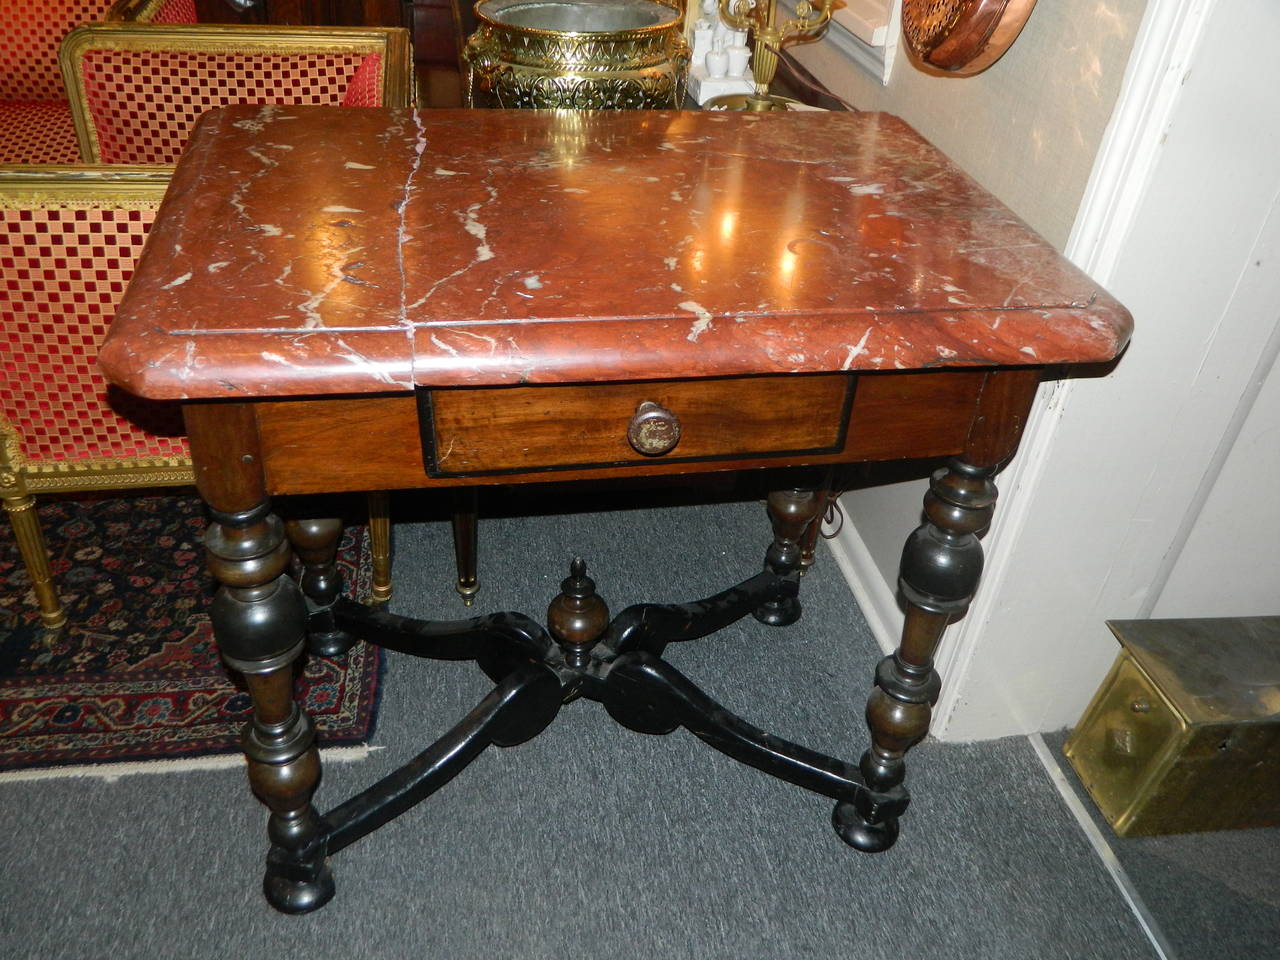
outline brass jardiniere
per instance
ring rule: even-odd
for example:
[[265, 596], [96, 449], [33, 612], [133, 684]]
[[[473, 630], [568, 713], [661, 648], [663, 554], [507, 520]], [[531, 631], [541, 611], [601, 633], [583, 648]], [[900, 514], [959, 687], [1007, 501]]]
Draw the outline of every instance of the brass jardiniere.
[[468, 105], [486, 107], [595, 109], [680, 108], [684, 101], [689, 52], [681, 31], [681, 12], [672, 5], [651, 0], [481, 0], [474, 8], [479, 27], [464, 49]]

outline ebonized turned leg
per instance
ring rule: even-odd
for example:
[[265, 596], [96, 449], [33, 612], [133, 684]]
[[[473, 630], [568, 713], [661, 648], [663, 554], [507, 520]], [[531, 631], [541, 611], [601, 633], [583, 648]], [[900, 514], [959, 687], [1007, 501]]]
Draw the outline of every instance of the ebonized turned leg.
[[823, 475], [821, 487], [815, 492], [818, 508], [817, 518], [806, 530], [801, 541], [801, 551], [800, 572], [803, 577], [816, 561], [816, 550], [818, 541], [822, 534], [822, 525], [834, 501], [840, 493], [836, 486], [836, 472], [834, 468], [828, 468]]
[[822, 521], [830, 496], [829, 491], [821, 490], [816, 492], [819, 509], [818, 518], [807, 527], [800, 543], [801, 551], [799, 573], [804, 576], [816, 561], [816, 555], [817, 543], [821, 535]]
[[874, 794], [888, 794], [902, 784], [905, 774], [904, 753], [928, 733], [932, 706], [939, 696], [940, 680], [933, 668], [933, 657], [948, 621], [966, 608], [976, 588], [983, 566], [983, 553], [977, 534], [989, 524], [996, 496], [992, 468], [975, 467], [958, 459], [934, 474], [925, 501], [926, 522], [909, 537], [902, 558], [900, 584], [908, 603], [902, 638], [896, 652], [880, 662], [866, 712], [872, 743], [859, 765], [870, 794], [837, 806], [834, 823], [842, 838], [859, 849], [869, 851], [885, 850], [897, 839], [897, 816], [886, 816]]
[[232, 514], [210, 509], [212, 522], [205, 536], [210, 568], [221, 585], [209, 612], [221, 653], [229, 665], [244, 674], [253, 703], [253, 716], [242, 737], [252, 788], [271, 810], [267, 831], [272, 843], [263, 891], [278, 910], [295, 914], [318, 908], [332, 897], [335, 887], [321, 852], [310, 849], [319, 831], [319, 818], [310, 801], [321, 771], [312, 721], [293, 700], [293, 664], [303, 650], [307, 615], [302, 592], [286, 572], [291, 554], [279, 519], [270, 513], [266, 501], [249, 511]]
[[292, 557], [282, 521], [270, 512], [262, 472], [256, 421], [252, 407], [244, 404], [192, 405], [184, 409], [199, 490], [210, 508], [211, 522], [205, 537], [209, 568], [220, 585], [209, 612], [216, 640], [226, 663], [246, 676], [254, 713], [242, 736], [251, 787], [270, 809], [268, 832], [271, 844], [263, 886], [268, 902], [285, 913], [300, 913], [315, 909], [333, 897], [334, 881], [325, 861], [320, 817], [310, 801], [321, 774], [312, 721], [293, 700], [293, 664], [303, 651], [308, 613], [301, 590], [287, 572]]
[[[803, 549], [802, 545], [808, 530], [819, 522], [822, 505], [814, 489], [789, 489], [771, 492], [768, 497], [768, 513], [774, 534], [774, 539], [766, 554], [765, 569], [785, 578], [799, 578]], [[801, 616], [801, 607], [798, 596], [793, 595], [774, 601], [767, 602], [754, 612], [755, 619], [772, 626], [785, 626], [795, 623]]]
[[303, 565], [300, 583], [307, 604], [307, 648], [311, 653], [332, 657], [344, 655], [354, 643], [354, 638], [340, 629], [334, 620], [333, 605], [341, 594], [342, 580], [336, 560], [337, 549], [343, 528], [343, 522], [337, 518], [287, 520], [285, 527], [288, 538]]
[[992, 477], [1016, 450], [1039, 380], [1039, 369], [989, 372], [981, 394], [962, 457], [954, 458], [933, 474], [924, 501], [925, 522], [907, 538], [900, 569], [900, 586], [908, 606], [899, 648], [877, 666], [874, 688], [865, 710], [872, 743], [859, 765], [868, 792], [837, 804], [832, 821], [839, 835], [854, 847], [871, 853], [889, 848], [898, 837], [898, 817], [908, 802], [904, 782], [906, 752], [926, 735], [941, 686], [932, 661], [947, 623], [966, 609], [978, 585], [984, 563], [979, 536], [991, 523], [997, 492]]

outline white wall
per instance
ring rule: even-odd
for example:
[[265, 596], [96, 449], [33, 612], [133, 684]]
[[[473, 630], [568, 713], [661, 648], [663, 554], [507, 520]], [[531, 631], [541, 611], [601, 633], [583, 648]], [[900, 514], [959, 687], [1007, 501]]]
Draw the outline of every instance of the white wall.
[[1202, 503], [1194, 503], [1184, 526], [1186, 536], [1166, 564], [1170, 573], [1150, 611], [1153, 617], [1225, 617], [1280, 615], [1280, 509], [1277, 505], [1276, 479], [1280, 476], [1280, 363], [1280, 293], [1277, 270], [1263, 271], [1262, 267], [1280, 260], [1280, 211], [1273, 203], [1270, 227], [1253, 253], [1254, 270], [1248, 270], [1237, 298], [1260, 319], [1274, 315], [1276, 325], [1236, 410], [1236, 420], [1218, 445], [1222, 458], [1207, 471], [1199, 492]]
[[[890, 111], [904, 118], [1061, 250], [1066, 243], [1118, 93], [1131, 45], [1148, 0], [1111, 0], [1107, 2], [1039, 3], [1011, 50], [989, 70], [970, 78], [939, 77], [920, 72], [900, 50], [887, 88], [824, 42], [791, 47], [791, 52], [826, 85], [861, 109]], [[843, 558], [850, 579], [859, 584], [859, 599], [883, 642], [897, 634], [901, 620], [895, 597], [898, 561], [905, 534], [919, 521], [924, 481], [872, 487], [846, 495], [842, 503], [850, 520], [845, 532], [857, 535], [856, 558]]]
[[901, 48], [888, 87], [846, 60], [831, 43], [821, 41], [787, 48], [827, 86], [862, 110], [885, 110], [903, 118], [1061, 250], [1067, 241], [1104, 130], [1110, 117], [1133, 39], [1148, 0], [1040, 0], [1016, 42], [1002, 59], [984, 73], [968, 78], [929, 76], [914, 67]]
[[[1108, 286], [1136, 315], [1134, 344], [1109, 377], [1060, 387], [1025, 442], [1020, 464], [1001, 478], [1003, 509], [1018, 519], [988, 538], [989, 565], [979, 604], [947, 640], [960, 654], [949, 666], [934, 732], [951, 740], [1060, 728], [1074, 723], [1116, 651], [1103, 621], [1168, 611], [1192, 580], [1203, 598], [1244, 577], [1259, 561], [1249, 554], [1277, 550], [1277, 498], [1255, 479], [1273, 454], [1230, 443], [1275, 431], [1265, 357], [1274, 355], [1280, 268], [1273, 235], [1280, 176], [1280, 111], [1275, 108], [1280, 66], [1269, 50], [1280, 30], [1280, 6], [1269, 0], [1152, 0], [1151, 18], [1176, 8], [1209, 17], [1189, 69], [1168, 77], [1178, 102], [1140, 196], [1129, 231], [1119, 244]], [[1275, 612], [1276, 582], [1263, 576], [1251, 581], [1251, 601]], [[1241, 510], [1270, 533], [1235, 539], [1249, 525]], [[861, 497], [852, 510], [856, 522], [877, 507]], [[1231, 517], [1231, 530], [1221, 530], [1219, 509]], [[1181, 615], [1203, 607], [1188, 596]], [[883, 545], [868, 541], [871, 552], [885, 553]]]
[[[1002, 545], [1005, 576], [995, 585], [999, 599], [984, 621], [966, 626], [982, 637], [956, 672], [957, 695], [949, 705], [946, 728], [953, 739], [1073, 725], [1115, 653], [1115, 644], [1102, 624], [1105, 619], [1151, 616], [1171, 561], [1180, 552], [1189, 522], [1193, 527], [1202, 491], [1219, 469], [1222, 439], [1230, 435], [1272, 341], [1280, 292], [1280, 257], [1274, 257], [1275, 203], [1280, 187], [1280, 113], [1273, 98], [1280, 87], [1280, 63], [1267, 52], [1280, 29], [1280, 6], [1268, 0], [1224, 0], [1213, 5], [1196, 51], [1181, 79], [1178, 103], [1111, 279], [1111, 290], [1132, 309], [1138, 326], [1132, 346], [1109, 378], [1072, 383], [1062, 398], [1063, 413], [1035, 484], [1021, 493], [1027, 521], [1013, 542]], [[1234, 579], [1254, 560], [1241, 551], [1206, 575], [1205, 591]], [[1275, 499], [1249, 507], [1275, 526]]]

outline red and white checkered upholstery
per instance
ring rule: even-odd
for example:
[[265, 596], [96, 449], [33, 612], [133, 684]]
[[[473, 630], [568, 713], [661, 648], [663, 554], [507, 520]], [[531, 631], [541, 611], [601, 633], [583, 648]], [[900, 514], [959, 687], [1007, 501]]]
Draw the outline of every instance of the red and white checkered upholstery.
[[[58, 62], [58, 50], [65, 35], [77, 25], [104, 20], [113, 0], [0, 0], [0, 163], [61, 164], [79, 162], [80, 154]], [[149, 18], [155, 23], [195, 23], [197, 18], [194, 0], [165, 0]]]
[[175, 163], [198, 116], [211, 108], [232, 103], [260, 103], [374, 106], [381, 104], [382, 73], [381, 54], [298, 53], [294, 54], [225, 54], [196, 51], [90, 49], [80, 63], [89, 120], [97, 139], [98, 160], [104, 163]]
[[186, 456], [188, 451], [178, 407], [136, 399], [107, 385], [97, 369], [95, 359], [155, 215], [154, 207], [41, 203], [20, 206], [0, 205], [0, 411], [17, 428], [26, 460], [36, 462]]
[[103, 21], [112, 0], [0, 0], [0, 100], [35, 101], [65, 100], [67, 96], [63, 86], [58, 61], [59, 46], [68, 32], [80, 24]]
[[148, 21], [159, 24], [172, 23], [194, 23], [198, 22], [195, 0], [166, 0]]
[[81, 156], [68, 101], [14, 101], [0, 102], [0, 163], [49, 164], [72, 164], [80, 162]]

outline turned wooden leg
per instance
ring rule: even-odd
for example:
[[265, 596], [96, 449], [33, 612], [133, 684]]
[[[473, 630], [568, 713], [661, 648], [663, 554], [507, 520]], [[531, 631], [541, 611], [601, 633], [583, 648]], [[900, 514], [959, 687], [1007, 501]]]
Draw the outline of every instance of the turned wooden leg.
[[332, 897], [335, 885], [326, 863], [319, 816], [310, 802], [321, 772], [312, 721], [293, 700], [293, 665], [305, 646], [307, 611], [301, 589], [287, 574], [291, 553], [282, 522], [270, 510], [261, 473], [256, 425], [250, 405], [213, 404], [188, 406], [186, 417], [199, 490], [209, 506], [211, 521], [205, 540], [210, 569], [220, 585], [210, 610], [215, 637], [226, 663], [245, 675], [254, 710], [242, 739], [252, 788], [271, 810], [267, 831], [271, 842], [263, 888], [269, 903], [285, 913], [300, 913], [318, 908]]
[[455, 588], [466, 606], [471, 606], [479, 588], [477, 572], [478, 508], [478, 496], [475, 488], [460, 488], [455, 493], [452, 521], [457, 577]]
[[4, 508], [9, 517], [22, 560], [31, 582], [40, 611], [43, 625], [51, 629], [61, 627], [66, 621], [66, 612], [61, 603], [52, 576], [47, 547], [38, 517], [34, 498], [28, 494], [3, 498]]
[[[819, 523], [822, 506], [815, 490], [796, 488], [771, 492], [768, 497], [768, 514], [775, 537], [766, 554], [765, 568], [780, 576], [799, 577], [802, 557], [802, 545], [808, 530]], [[798, 597], [788, 597], [781, 600], [764, 603], [754, 614], [757, 620], [772, 626], [785, 626], [796, 622], [802, 613]]]
[[816, 554], [817, 544], [822, 534], [822, 525], [833, 500], [838, 495], [838, 491], [827, 489], [821, 489], [815, 492], [819, 509], [817, 518], [806, 530], [801, 541], [800, 575], [804, 576], [816, 561]]
[[300, 583], [307, 605], [307, 649], [312, 653], [333, 658], [345, 654], [354, 643], [354, 638], [337, 627], [331, 608], [342, 591], [342, 577], [336, 561], [337, 549], [343, 528], [343, 522], [337, 518], [290, 520], [285, 523], [287, 537], [303, 566]]
[[371, 602], [379, 604], [388, 602], [392, 595], [391, 570], [391, 548], [390, 497], [387, 491], [369, 492], [367, 496], [372, 573]]
[[968, 608], [983, 569], [983, 550], [978, 537], [990, 524], [998, 491], [991, 478], [1016, 448], [1040, 375], [1035, 369], [989, 373], [963, 454], [933, 473], [924, 501], [925, 522], [910, 535], [903, 550], [899, 583], [908, 607], [898, 649], [877, 666], [874, 688], [865, 710], [872, 744], [860, 760], [860, 772], [870, 792], [837, 804], [833, 817], [834, 827], [844, 840], [862, 851], [884, 851], [896, 841], [899, 815], [906, 805], [904, 754], [927, 734], [941, 685], [932, 660], [948, 622]]
[[[905, 753], [928, 733], [932, 707], [940, 693], [940, 680], [933, 666], [933, 657], [948, 621], [966, 608], [976, 588], [983, 566], [983, 553], [977, 534], [989, 524], [996, 496], [992, 468], [977, 467], [955, 459], [934, 474], [925, 501], [926, 522], [909, 537], [902, 558], [900, 584], [907, 601], [906, 617], [899, 648], [877, 666], [874, 689], [867, 703], [866, 716], [871, 733], [871, 746], [859, 762], [864, 781], [873, 794], [888, 795], [905, 780]], [[875, 796], [836, 806], [836, 829], [847, 842], [861, 850], [876, 851], [891, 847], [898, 833], [897, 816], [885, 816]]]

